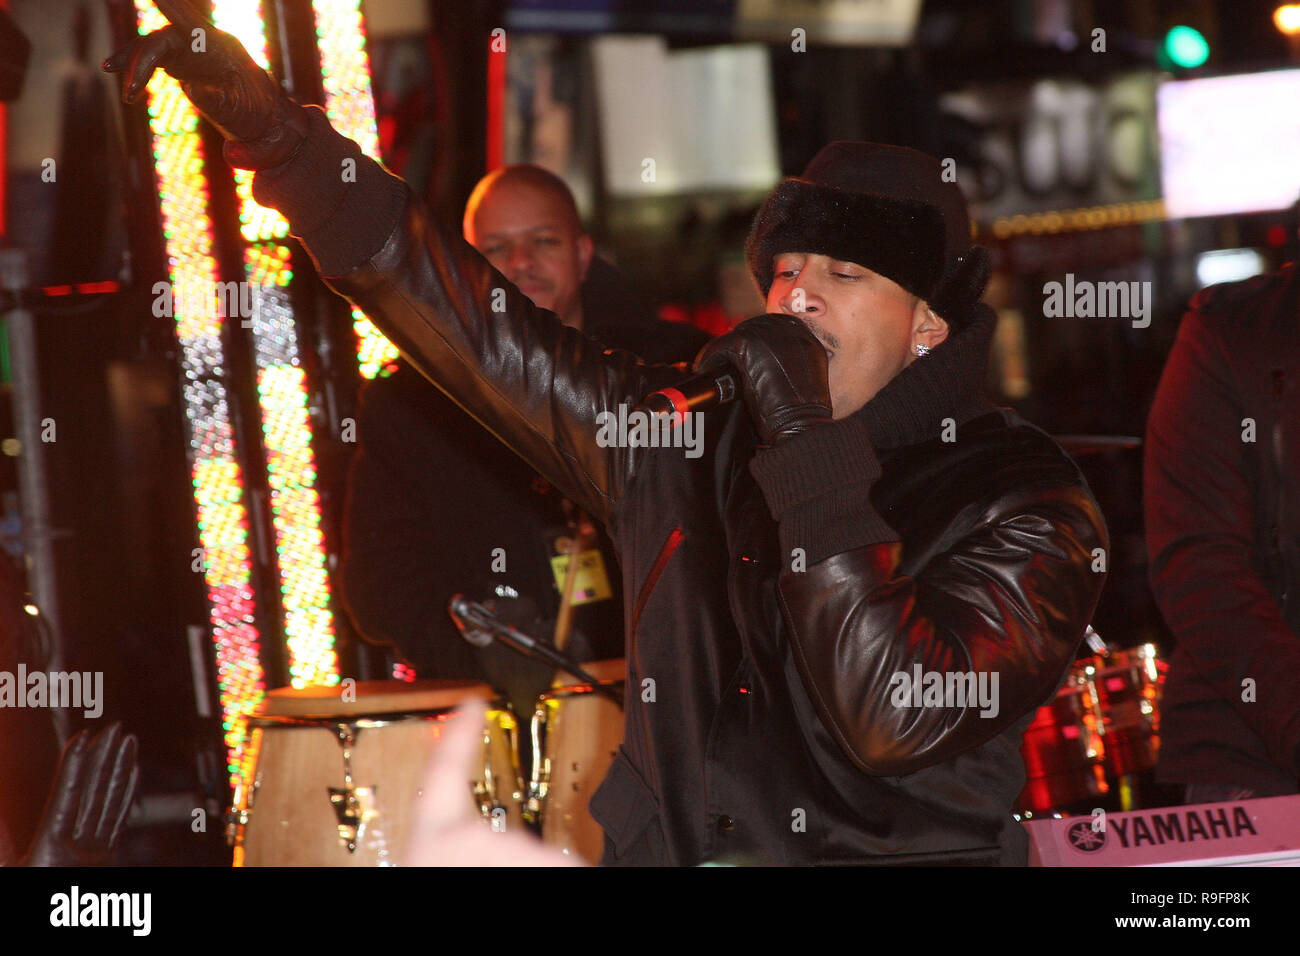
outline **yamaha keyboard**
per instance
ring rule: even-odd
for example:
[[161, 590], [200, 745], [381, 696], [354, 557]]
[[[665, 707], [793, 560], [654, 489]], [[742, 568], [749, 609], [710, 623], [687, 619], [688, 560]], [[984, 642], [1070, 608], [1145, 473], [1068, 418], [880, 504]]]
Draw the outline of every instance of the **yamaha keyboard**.
[[1093, 815], [1022, 822], [1031, 837], [1029, 865], [1078, 867], [1195, 865], [1212, 866], [1300, 866], [1300, 795], [1110, 813], [1095, 810]]

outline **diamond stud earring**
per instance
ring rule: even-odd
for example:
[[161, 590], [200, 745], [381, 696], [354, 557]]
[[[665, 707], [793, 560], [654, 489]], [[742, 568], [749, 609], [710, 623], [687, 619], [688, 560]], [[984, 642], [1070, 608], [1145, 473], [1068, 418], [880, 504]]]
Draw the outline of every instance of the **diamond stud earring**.
[[921, 344], [917, 344], [915, 347], [915, 351], [918, 357], [924, 357], [930, 354], [932, 350], [931, 347]]

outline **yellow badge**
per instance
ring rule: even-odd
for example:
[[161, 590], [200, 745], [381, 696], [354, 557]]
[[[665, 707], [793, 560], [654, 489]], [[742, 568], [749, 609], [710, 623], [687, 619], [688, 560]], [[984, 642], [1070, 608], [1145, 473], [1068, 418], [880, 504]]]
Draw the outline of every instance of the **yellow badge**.
[[[571, 604], [577, 606], [611, 598], [612, 592], [600, 549], [590, 549], [581, 552], [578, 556], [578, 565]], [[558, 554], [551, 557], [551, 564], [557, 588], [562, 595], [566, 583], [569, 564], [569, 554]], [[567, 543], [568, 538], [560, 540]]]

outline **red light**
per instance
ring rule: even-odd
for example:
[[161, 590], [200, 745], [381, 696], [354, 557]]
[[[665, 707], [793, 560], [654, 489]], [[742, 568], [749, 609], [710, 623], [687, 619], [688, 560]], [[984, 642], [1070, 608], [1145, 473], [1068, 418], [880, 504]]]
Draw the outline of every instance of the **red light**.
[[1266, 240], [1269, 246], [1277, 248], [1285, 245], [1287, 237], [1287, 232], [1285, 227], [1279, 224], [1274, 224], [1268, 228], [1266, 235]]
[[52, 297], [59, 297], [75, 294], [87, 295], [118, 291], [119, 283], [113, 280], [90, 282], [42, 287], [41, 291], [46, 295]]

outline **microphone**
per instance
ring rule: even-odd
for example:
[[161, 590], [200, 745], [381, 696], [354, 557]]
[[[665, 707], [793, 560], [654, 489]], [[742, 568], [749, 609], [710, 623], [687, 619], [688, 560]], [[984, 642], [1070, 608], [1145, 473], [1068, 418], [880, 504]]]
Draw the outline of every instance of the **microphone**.
[[737, 396], [737, 385], [734, 372], [728, 368], [688, 376], [674, 386], [666, 387], [646, 395], [641, 407], [652, 414], [663, 415], [679, 414], [684, 417], [688, 412], [702, 412], [734, 400]]
[[492, 633], [477, 626], [471, 621], [472, 611], [469, 602], [459, 595], [451, 600], [448, 610], [460, 634], [467, 642], [476, 647], [484, 648], [490, 645], [494, 639]]
[[489, 646], [498, 637], [504, 638], [503, 643], [527, 655], [534, 650], [536, 642], [533, 638], [500, 621], [487, 608], [466, 598], [458, 593], [449, 602], [448, 611], [463, 638], [469, 643], [480, 648]]

